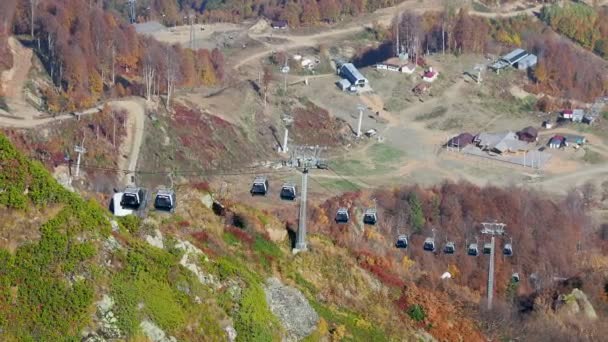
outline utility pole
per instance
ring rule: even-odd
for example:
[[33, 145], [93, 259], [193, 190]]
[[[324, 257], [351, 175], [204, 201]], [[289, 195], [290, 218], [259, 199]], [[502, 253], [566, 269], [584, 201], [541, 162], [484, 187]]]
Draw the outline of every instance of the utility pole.
[[195, 33], [194, 26], [194, 14], [190, 13], [188, 16], [190, 27], [190, 38], [189, 36], [190, 42], [190, 49], [193, 50], [194, 50]]
[[74, 149], [75, 152], [78, 153], [75, 176], [77, 179], [79, 176], [79, 172], [81, 160], [81, 155], [85, 153], [86, 151], [86, 149], [84, 147], [84, 137], [81, 145], [76, 145]]
[[362, 105], [358, 105], [357, 108], [359, 111], [358, 125], [357, 126], [356, 137], [359, 138], [361, 137], [361, 129], [363, 116], [363, 112], [366, 108], [366, 107]]
[[282, 151], [283, 153], [287, 153], [288, 151], [288, 146], [287, 148], [288, 140], [288, 127], [285, 127], [284, 139], [283, 142], [282, 147]]
[[480, 233], [484, 234], [491, 235], [491, 247], [489, 263], [488, 272], [487, 295], [487, 306], [488, 310], [492, 310], [492, 306], [494, 287], [494, 277], [495, 237], [497, 235], [504, 235], [505, 233], [504, 228], [507, 224], [495, 222], [485, 222], [481, 223], [483, 227]]

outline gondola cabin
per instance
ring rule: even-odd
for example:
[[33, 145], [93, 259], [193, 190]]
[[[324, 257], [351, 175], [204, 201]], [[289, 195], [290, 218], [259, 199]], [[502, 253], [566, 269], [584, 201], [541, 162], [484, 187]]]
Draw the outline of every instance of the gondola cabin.
[[512, 244], [511, 243], [507, 243], [506, 245], [505, 243], [503, 250], [503, 254], [506, 256], [512, 256], [513, 254]]
[[491, 254], [492, 250], [492, 244], [490, 243], [485, 243], [483, 247], [483, 253], [486, 254]]
[[119, 217], [125, 216], [133, 214], [133, 210], [123, 208], [120, 203], [121, 202], [123, 193], [121, 192], [117, 192], [119, 193], [114, 193], [110, 202], [109, 210], [114, 214], [112, 215]]
[[145, 190], [141, 188], [137, 187], [127, 187], [123, 192], [120, 203], [121, 207], [127, 209], [135, 210], [139, 210], [145, 202]]
[[426, 251], [435, 251], [435, 239], [431, 237], [427, 237], [429, 238], [426, 238], [423, 245], [423, 249]]
[[407, 235], [399, 235], [396, 242], [396, 247], [398, 248], [402, 248], [404, 249], [408, 247], [408, 239]]
[[154, 206], [156, 210], [171, 212], [175, 211], [176, 203], [176, 195], [174, 191], [170, 190], [161, 189], [157, 193], [154, 200]]
[[370, 208], [365, 211], [363, 219], [364, 224], [371, 225], [375, 225], [377, 222], [377, 213], [376, 209]]
[[517, 283], [521, 280], [520, 279], [519, 273], [513, 273], [511, 279], [511, 280], [513, 283]]
[[283, 184], [281, 189], [280, 196], [281, 199], [284, 200], [294, 201], [295, 200], [297, 196], [296, 192], [296, 188], [295, 184], [290, 183], [286, 183], [284, 184]]
[[340, 224], [348, 223], [349, 219], [349, 213], [347, 208], [339, 208], [336, 214], [335, 221]]
[[468, 246], [467, 253], [468, 255], [473, 256], [478, 256], [478, 247], [477, 243], [472, 243]]
[[265, 177], [259, 176], [254, 178], [254, 180], [250, 191], [252, 196], [265, 196], [267, 193], [269, 189], [269, 185], [268, 181]]
[[455, 252], [455, 243], [450, 241], [446, 243], [444, 247], [444, 253], [447, 254], [454, 254]]

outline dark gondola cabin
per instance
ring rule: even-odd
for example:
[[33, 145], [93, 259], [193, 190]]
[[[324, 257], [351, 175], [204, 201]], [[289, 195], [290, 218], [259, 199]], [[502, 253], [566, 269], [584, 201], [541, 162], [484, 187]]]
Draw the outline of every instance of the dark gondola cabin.
[[268, 181], [265, 177], [259, 176], [254, 178], [254, 180], [250, 191], [252, 196], [265, 196], [269, 190], [269, 186]]
[[486, 254], [491, 254], [492, 250], [492, 247], [491, 243], [485, 243], [483, 247], [483, 253]]
[[363, 219], [364, 224], [371, 225], [375, 225], [377, 222], [377, 213], [376, 209], [370, 208], [365, 211]]
[[450, 241], [449, 243], [448, 241], [444, 247], [444, 253], [447, 254], [454, 254], [455, 252], [455, 243]]
[[477, 243], [471, 243], [468, 248], [467, 250], [467, 254], [471, 256], [478, 256], [479, 252]]
[[172, 212], [175, 210], [176, 202], [176, 196], [174, 190], [164, 190], [160, 189], [157, 193], [155, 197], [154, 204], [155, 209], [158, 210]]
[[513, 273], [511, 279], [511, 280], [513, 283], [517, 283], [521, 280], [520, 279], [519, 273]]
[[511, 243], [506, 243], [503, 249], [503, 254], [506, 256], [511, 256], [513, 255], [513, 251]]
[[435, 251], [435, 239], [431, 237], [427, 237], [429, 238], [426, 238], [423, 245], [423, 249], [426, 251]]
[[291, 201], [295, 200], [297, 196], [296, 191], [296, 187], [294, 184], [290, 183], [284, 183], [281, 189], [280, 196], [281, 200], [287, 200]]
[[124, 191], [120, 203], [121, 207], [128, 209], [137, 210], [141, 207], [145, 199], [145, 193], [144, 189], [137, 187], [127, 187]]
[[407, 248], [408, 246], [408, 240], [407, 235], [399, 235], [396, 242], [396, 247], [399, 248]]
[[347, 208], [339, 208], [336, 214], [336, 215], [335, 219], [336, 223], [348, 223], [349, 219], [349, 215], [348, 210]]

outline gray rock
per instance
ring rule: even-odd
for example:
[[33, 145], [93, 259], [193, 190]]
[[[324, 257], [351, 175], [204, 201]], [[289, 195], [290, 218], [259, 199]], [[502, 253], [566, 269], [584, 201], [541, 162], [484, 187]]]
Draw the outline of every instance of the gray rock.
[[146, 242], [155, 247], [162, 249], [164, 248], [164, 243], [163, 236], [160, 230], [159, 229], [155, 229], [154, 231], [154, 235], [146, 235], [145, 238]]
[[106, 339], [105, 339], [94, 332], [92, 332], [88, 334], [80, 341], [85, 342], [106, 342]]
[[177, 342], [177, 339], [175, 337], [169, 336], [159, 327], [151, 321], [146, 319], [140, 323], [140, 327], [142, 331], [151, 341], [156, 342]]
[[212, 208], [213, 202], [213, 197], [211, 196], [212, 195], [208, 193], [200, 197], [201, 203], [208, 208]]
[[234, 327], [232, 326], [226, 326], [224, 329], [225, 331], [229, 342], [233, 342], [236, 340], [237, 334], [237, 333]]
[[299, 290], [282, 284], [278, 278], [268, 278], [264, 289], [266, 294], [266, 300], [272, 312], [279, 320], [287, 332], [286, 340], [300, 340], [307, 336], [315, 330], [319, 319], [318, 315], [314, 310], [305, 297]]

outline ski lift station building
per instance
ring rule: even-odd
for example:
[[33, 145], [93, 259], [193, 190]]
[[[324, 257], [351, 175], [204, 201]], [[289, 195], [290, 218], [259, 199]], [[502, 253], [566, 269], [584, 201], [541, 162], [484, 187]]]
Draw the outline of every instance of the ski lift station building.
[[350, 82], [351, 84], [356, 86], [363, 87], [369, 83], [369, 82], [359, 71], [352, 63], [345, 63], [340, 66], [339, 71], [339, 75]]
[[489, 67], [497, 72], [509, 66], [515, 67], [521, 70], [525, 70], [534, 66], [538, 63], [538, 57], [520, 48], [518, 48], [503, 56], [499, 60], [489, 66]]

